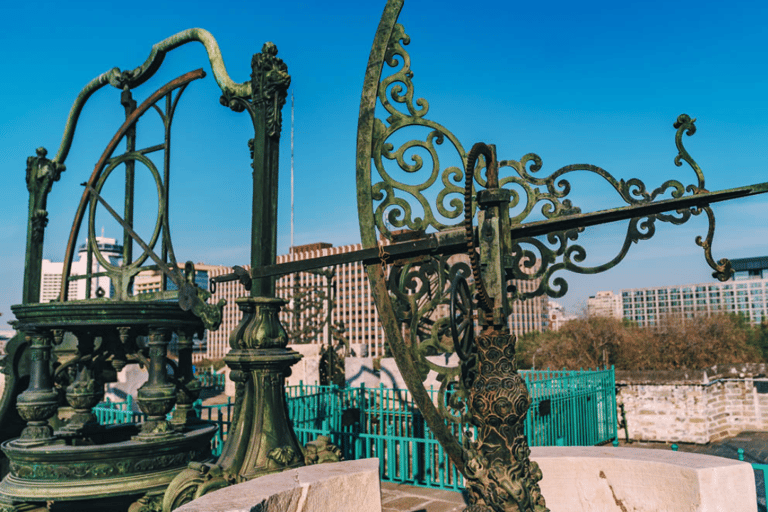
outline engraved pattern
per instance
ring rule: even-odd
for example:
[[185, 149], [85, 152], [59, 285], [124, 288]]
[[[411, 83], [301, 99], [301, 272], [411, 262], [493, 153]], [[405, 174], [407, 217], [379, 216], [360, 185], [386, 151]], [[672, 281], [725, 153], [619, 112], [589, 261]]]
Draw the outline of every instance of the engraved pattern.
[[467, 486], [475, 507], [484, 506], [496, 511], [510, 510], [510, 505], [515, 504], [518, 510], [547, 511], [540, 489], [537, 483], [543, 477], [537, 464], [529, 459], [530, 452], [524, 430], [524, 424], [530, 402], [530, 398], [524, 382], [516, 371], [514, 338], [508, 334], [481, 334], [476, 339], [477, 364], [479, 371], [473, 374], [469, 394], [472, 422], [478, 429], [478, 440], [471, 443], [465, 436], [465, 460], [464, 473], [467, 478]]
[[10, 466], [11, 473], [18, 478], [45, 480], [68, 480], [92, 478], [103, 478], [136, 474], [176, 467], [182, 467], [193, 461], [200, 460], [205, 457], [205, 453], [195, 450], [190, 450], [185, 452], [164, 455], [148, 458], [139, 458], [108, 462], [95, 463], [91, 462], [59, 464], [48, 464], [42, 463], [28, 464], [11, 461]]

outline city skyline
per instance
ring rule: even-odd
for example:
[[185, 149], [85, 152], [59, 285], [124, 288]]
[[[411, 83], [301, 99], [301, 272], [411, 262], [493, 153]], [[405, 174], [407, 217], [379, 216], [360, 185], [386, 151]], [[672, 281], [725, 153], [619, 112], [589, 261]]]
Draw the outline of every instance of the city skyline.
[[[477, 140], [497, 144], [500, 159], [518, 159], [530, 151], [542, 156], [544, 176], [569, 163], [593, 162], [623, 179], [642, 178], [651, 190], [670, 177], [691, 184], [695, 177], [688, 167], [676, 167], [673, 122], [683, 112], [698, 118], [696, 136], [685, 138], [686, 147], [705, 172], [708, 190], [716, 190], [765, 181], [768, 102], [763, 99], [768, 74], [756, 65], [768, 48], [759, 28], [767, 7], [758, 3], [739, 11], [713, 3], [645, 4], [642, 8], [604, 3], [582, 6], [561, 3], [545, 6], [488, 3], [487, 10], [496, 14], [467, 30], [459, 2], [446, 2], [433, 12], [416, 2], [406, 2], [400, 19], [409, 35], [416, 95], [430, 101], [430, 116], [452, 130], [467, 148]], [[12, 320], [10, 305], [21, 302], [26, 216], [25, 161], [40, 145], [55, 155], [69, 109], [80, 89], [92, 78], [116, 65], [129, 70], [143, 63], [152, 44], [185, 28], [202, 25], [218, 39], [230, 75], [236, 82], [248, 80], [250, 58], [267, 39], [275, 42], [292, 76], [296, 99], [296, 245], [322, 241], [338, 246], [358, 243], [354, 174], [354, 143], [362, 76], [383, 3], [318, 5], [296, 2], [239, 9], [192, 2], [182, 13], [165, 6], [143, 7], [158, 16], [144, 17], [140, 1], [129, 14], [97, 3], [89, 7], [48, 6], [42, 19], [34, 5], [7, 7], [1, 25], [3, 42], [15, 48], [6, 66], [18, 79], [0, 82], [1, 116], [0, 164], [8, 184], [2, 208], [0, 238], [6, 248], [0, 278], [0, 320]], [[211, 77], [191, 86], [180, 101], [171, 166], [171, 220], [177, 258], [231, 266], [249, 263], [250, 211], [250, 177], [247, 148], [248, 120], [221, 107]], [[600, 277], [559, 273], [569, 282], [570, 293], [558, 300], [572, 312], [598, 290], [705, 282], [712, 279], [694, 237], [707, 234], [704, 214], [682, 226], [658, 225], [654, 239], [633, 246], [625, 261]], [[119, 91], [109, 88], [84, 112], [66, 171], [49, 196], [45, 259], [61, 261], [74, 206], [97, 156], [122, 120]], [[714, 258], [766, 255], [765, 198], [758, 197], [714, 207], [718, 220]], [[289, 108], [284, 107], [278, 225], [278, 255], [289, 252]], [[192, 68], [210, 69], [201, 48], [191, 45], [170, 53], [158, 78], [136, 93], [139, 100], [167, 81]], [[588, 230], [581, 238], [595, 264], [610, 260], [620, 246], [626, 223]], [[595, 189], [595, 181], [574, 180], [573, 201], [585, 211], [619, 205], [617, 196]], [[155, 221], [151, 213], [136, 221], [141, 234]], [[115, 222], [103, 217], [108, 234], [120, 236]], [[28, 19], [37, 19], [37, 30], [28, 31]], [[139, 205], [152, 212], [152, 197]], [[204, 123], [202, 136], [189, 127]], [[111, 115], [96, 110], [109, 107]]]

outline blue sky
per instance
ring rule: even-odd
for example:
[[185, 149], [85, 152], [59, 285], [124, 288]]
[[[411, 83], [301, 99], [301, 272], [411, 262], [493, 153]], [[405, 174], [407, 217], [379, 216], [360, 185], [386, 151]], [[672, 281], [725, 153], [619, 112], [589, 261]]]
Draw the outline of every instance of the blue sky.
[[[451, 129], [467, 149], [477, 140], [496, 144], [500, 159], [517, 159], [532, 151], [543, 157], [543, 175], [570, 163], [593, 163], [624, 179], [639, 177], [652, 189], [670, 178], [693, 184], [693, 171], [672, 164], [676, 152], [672, 124], [681, 112], [697, 118], [698, 132], [684, 143], [704, 171], [710, 191], [767, 181], [768, 116], [765, 25], [768, 5], [762, 2], [492, 2], [468, 3], [451, 0], [438, 3], [407, 1], [400, 18], [411, 38], [410, 52], [417, 95], [431, 102], [430, 118]], [[55, 155], [69, 109], [81, 88], [95, 76], [114, 67], [131, 70], [145, 61], [152, 44], [189, 27], [205, 27], [218, 39], [230, 77], [238, 83], [249, 79], [251, 57], [266, 40], [274, 41], [289, 68], [295, 100], [296, 244], [325, 241], [338, 245], [359, 242], [355, 192], [355, 138], [362, 79], [383, 2], [302, 2], [287, 0], [278, 3], [200, 2], [171, 3], [33, 2], [0, 7], [0, 41], [6, 49], [0, 87], [0, 168], [5, 184], [0, 213], [0, 242], [4, 248], [0, 279], [0, 314], [11, 319], [10, 305], [21, 301], [27, 203], [25, 160], [41, 145]], [[173, 132], [171, 215], [173, 242], [179, 259], [231, 265], [249, 262], [251, 187], [247, 140], [251, 136], [247, 116], [220, 107], [218, 89], [210, 76], [190, 86], [180, 102]], [[693, 238], [707, 232], [703, 214], [682, 226], [658, 225], [655, 237], [632, 248], [625, 262], [600, 276], [563, 275], [571, 286], [563, 303], [576, 312], [595, 291], [711, 280], [710, 272]], [[107, 87], [95, 95], [83, 113], [64, 175], [49, 195], [45, 256], [60, 262], [81, 190], [102, 150], [121, 123], [119, 91]], [[718, 222], [714, 246], [715, 258], [768, 254], [765, 196], [714, 207]], [[202, 45], [192, 44], [171, 52], [157, 76], [135, 92], [139, 101], [172, 78], [199, 67], [210, 70]], [[286, 105], [281, 150], [279, 252], [286, 252], [289, 242], [290, 109]], [[609, 260], [621, 245], [626, 225], [590, 229], [581, 239], [595, 264]], [[586, 209], [619, 206], [618, 198], [593, 179], [573, 180], [572, 201]], [[155, 220], [152, 194], [140, 199], [139, 233], [146, 233]], [[157, 144], [157, 119], [140, 129], [140, 143]], [[116, 224], [100, 215], [107, 236], [118, 236]], [[151, 184], [145, 175], [138, 184]]]

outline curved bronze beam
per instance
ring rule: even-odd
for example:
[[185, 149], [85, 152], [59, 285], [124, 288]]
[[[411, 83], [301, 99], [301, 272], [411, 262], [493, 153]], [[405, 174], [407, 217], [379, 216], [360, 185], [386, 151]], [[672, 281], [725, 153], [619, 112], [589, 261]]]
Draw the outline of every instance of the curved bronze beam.
[[[374, 216], [371, 180], [372, 144], [374, 139], [375, 111], [380, 81], [388, 47], [394, 31], [399, 14], [403, 6], [403, 0], [389, 0], [386, 6], [376, 33], [370, 54], [361, 97], [356, 152], [358, 211], [362, 244], [365, 249], [378, 247]], [[445, 425], [444, 421], [421, 382], [418, 371], [410, 353], [410, 348], [405, 342], [389, 296], [383, 265], [372, 264], [366, 267], [373, 294], [384, 330], [396, 338], [388, 341], [401, 373], [415, 401], [433, 433], [457, 468], [463, 468], [461, 445]]]
[[80, 92], [70, 110], [61, 142], [54, 161], [63, 164], [66, 159], [72, 143], [77, 122], [84, 105], [92, 94], [104, 86], [108, 84], [121, 89], [126, 86], [132, 88], [142, 84], [155, 73], [164, 59], [166, 53], [187, 43], [195, 41], [200, 42], [205, 48], [209, 58], [215, 80], [224, 94], [240, 97], [249, 97], [251, 93], [251, 82], [236, 83], [229, 77], [217, 42], [209, 31], [199, 28], [191, 28], [178, 33], [154, 45], [149, 56], [141, 66], [129, 71], [122, 71], [116, 67], [100, 75], [87, 84]]
[[201, 68], [187, 73], [175, 79], [159, 89], [148, 98], [135, 110], [131, 113], [110, 141], [96, 165], [92, 174], [86, 183], [86, 187], [77, 210], [67, 245], [63, 267], [62, 276], [60, 298], [62, 302], [67, 300], [68, 288], [67, 280], [70, 274], [77, 236], [85, 213], [85, 208], [90, 201], [91, 191], [97, 182], [106, 163], [123, 137], [131, 126], [135, 124], [142, 115], [158, 101], [168, 93], [196, 79], [203, 78], [206, 74]]

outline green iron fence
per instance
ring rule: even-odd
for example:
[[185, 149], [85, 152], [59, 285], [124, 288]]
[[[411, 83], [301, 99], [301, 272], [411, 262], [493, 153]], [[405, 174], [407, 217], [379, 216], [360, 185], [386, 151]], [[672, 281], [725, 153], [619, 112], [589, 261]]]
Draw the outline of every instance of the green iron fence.
[[136, 423], [143, 421], [146, 415], [139, 411], [134, 411], [133, 400], [132, 396], [128, 395], [125, 401], [117, 402], [112, 402], [108, 400], [95, 406], [91, 411], [96, 415], [98, 422], [102, 425]]
[[[462, 478], [428, 428], [407, 390], [376, 388], [338, 388], [334, 386], [301, 385], [287, 388], [289, 416], [302, 445], [318, 435], [328, 435], [334, 444], [340, 447], [346, 459], [379, 457], [381, 480], [454, 490], [463, 488]], [[614, 369], [595, 371], [521, 371], [531, 395], [531, 406], [524, 428], [531, 446], [571, 446], [604, 444], [617, 438], [617, 425]], [[467, 430], [474, 436], [474, 428], [469, 425], [453, 425], [454, 433], [461, 437]], [[437, 392], [432, 390], [433, 399], [437, 399]]]
[[520, 371], [521, 376], [525, 379], [531, 398], [531, 405], [526, 419], [525, 430], [530, 446], [588, 446], [608, 443], [617, 437], [617, 414], [614, 367], [609, 369], [594, 371]]
[[195, 371], [195, 378], [200, 382], [203, 389], [212, 389], [216, 391], [222, 391], [225, 389], [226, 379], [226, 375], [223, 373], [215, 373], [212, 368], [209, 370], [199, 369]]
[[[460, 491], [463, 487], [463, 479], [429, 429], [406, 389], [351, 387], [303, 385], [286, 387], [286, 406], [295, 431], [302, 446], [320, 435], [328, 436], [342, 451], [346, 460], [376, 457], [380, 460], [381, 480]], [[531, 395], [531, 405], [525, 426], [530, 446], [603, 444], [616, 439], [617, 429], [614, 369], [593, 371], [521, 371]], [[204, 406], [196, 404], [200, 418], [218, 423], [219, 429], [211, 444], [214, 455], [219, 455], [228, 431], [234, 404], [229, 400], [223, 404]], [[93, 409], [102, 424], [138, 421], [145, 415], [131, 410], [132, 404], [128, 401], [121, 403], [106, 403]], [[467, 431], [474, 436], [474, 426], [453, 425], [454, 433], [460, 437]], [[437, 399], [437, 390], [432, 390], [433, 399]]]

